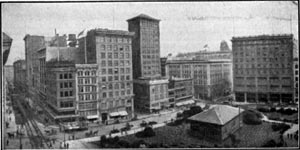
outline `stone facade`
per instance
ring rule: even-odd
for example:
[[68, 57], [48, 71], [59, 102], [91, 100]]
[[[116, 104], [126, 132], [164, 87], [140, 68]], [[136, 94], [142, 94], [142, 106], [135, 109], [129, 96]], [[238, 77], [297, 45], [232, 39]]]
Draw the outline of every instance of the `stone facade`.
[[66, 61], [48, 61], [50, 62], [46, 62], [46, 73], [47, 71], [46, 78], [46, 102], [48, 106], [47, 108], [48, 112], [52, 117], [55, 120], [61, 122], [72, 122], [76, 120], [79, 116], [80, 115], [75, 114], [76, 105], [76, 95], [75, 76], [76, 72], [74, 63]]
[[236, 98], [236, 101], [259, 102], [278, 102], [276, 103], [284, 102], [288, 103], [293, 102], [293, 83], [294, 78], [293, 73], [293, 55], [296, 48], [295, 46], [295, 42], [292, 35], [260, 35], [262, 36], [246, 37], [232, 37], [233, 60], [234, 90]]
[[140, 78], [136, 80], [134, 80], [134, 85], [135, 101], [134, 105], [136, 110], [143, 112], [151, 112], [160, 110], [166, 108], [168, 108], [170, 104], [169, 105], [168, 86], [168, 79], [159, 78], [155, 79], [147, 78]]
[[99, 88], [98, 92], [99, 102], [99, 109], [100, 119], [104, 123], [108, 123], [111, 121], [122, 120], [126, 120], [130, 119], [133, 115], [134, 111], [133, 106], [133, 81], [132, 73], [133, 75], [132, 64], [132, 37], [134, 33], [126, 31], [115, 30], [99, 29], [87, 31], [87, 35], [79, 39], [79, 52], [84, 57], [83, 63], [92, 64], [98, 64], [98, 71], [97, 69], [98, 77], [97, 79]]
[[177, 103], [178, 105], [177, 104], [178, 107], [180, 103], [188, 101], [193, 99], [194, 95], [194, 91], [193, 80], [192, 78], [172, 78], [172, 76], [169, 80], [168, 91], [169, 89], [169, 99], [170, 107], [174, 107]]
[[167, 60], [167, 77], [188, 78], [192, 78], [194, 86], [194, 98], [207, 99], [212, 100], [226, 95], [226, 91], [231, 91], [232, 87], [232, 64], [231, 60], [213, 60], [212, 61], [208, 60], [204, 61], [196, 60]]
[[160, 41], [159, 24], [159, 20], [143, 14], [140, 15], [135, 17], [127, 20], [128, 22], [128, 30], [135, 33], [133, 38], [132, 45], [133, 67], [133, 78], [136, 79], [140, 77], [148, 77], [161, 76], [160, 52]]
[[97, 74], [98, 67], [97, 64], [77, 64], [75, 65], [76, 69], [76, 78], [75, 76], [76, 81], [75, 86], [76, 84], [76, 114], [77, 114], [88, 119], [89, 120], [96, 120], [100, 118], [100, 116], [98, 112], [99, 108], [100, 99], [98, 98], [99, 96], [98, 91], [99, 91], [98, 87]]

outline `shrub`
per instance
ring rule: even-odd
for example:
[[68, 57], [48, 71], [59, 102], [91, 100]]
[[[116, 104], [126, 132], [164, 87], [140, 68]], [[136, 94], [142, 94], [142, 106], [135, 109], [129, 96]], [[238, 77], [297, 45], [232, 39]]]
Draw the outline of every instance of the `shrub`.
[[118, 145], [123, 148], [130, 148], [130, 143], [124, 140], [120, 140], [119, 142], [118, 140]]
[[273, 140], [270, 140], [263, 145], [261, 146], [264, 147], [276, 147], [277, 146], [276, 142], [272, 139]]
[[145, 144], [147, 143], [143, 140], [137, 140], [139, 141], [134, 141], [131, 145], [130, 147], [135, 148], [140, 148], [140, 145]]
[[270, 112], [270, 110], [269, 109], [264, 107], [261, 107], [256, 109], [259, 111], [262, 112]]
[[144, 138], [147, 137], [151, 137], [155, 136], [155, 134], [154, 130], [150, 127], [146, 127], [143, 131], [138, 132], [135, 134], [137, 138], [138, 137]]
[[276, 108], [272, 107], [270, 110], [270, 112], [275, 112], [276, 110]]
[[142, 127], [146, 127], [148, 125], [147, 122], [143, 121], [140, 125]]
[[258, 125], [262, 123], [262, 122], [261, 118], [260, 120], [261, 114], [257, 113], [253, 111], [248, 111], [244, 113], [243, 117], [243, 121], [245, 124], [254, 125]]
[[280, 132], [288, 130], [290, 127], [289, 125], [282, 123], [279, 124], [275, 123], [276, 124], [272, 124], [272, 126], [271, 126], [274, 132], [275, 131], [282, 131]]

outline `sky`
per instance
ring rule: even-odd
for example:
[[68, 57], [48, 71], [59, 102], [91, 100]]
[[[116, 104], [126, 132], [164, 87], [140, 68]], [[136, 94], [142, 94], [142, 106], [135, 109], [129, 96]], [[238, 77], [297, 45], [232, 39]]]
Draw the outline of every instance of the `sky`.
[[170, 52], [174, 55], [181, 52], [192, 52], [201, 50], [206, 43], [211, 51], [215, 51], [219, 50], [221, 41], [225, 40], [231, 48], [231, 38], [234, 36], [251, 36], [265, 34], [294, 34], [296, 39], [298, 39], [298, 7], [291, 2], [283, 1], [269, 1], [249, 2], [244, 1], [242, 2], [146, 2], [109, 2], [87, 3], [10, 3], [2, 4], [2, 31], [8, 34], [13, 40], [10, 54], [7, 62], [8, 66], [18, 59], [25, 59], [24, 38], [26, 34], [35, 35], [54, 36], [55, 28], [60, 35], [73, 33], [76, 34], [87, 28], [102, 28], [122, 30], [128, 30], [127, 19], [134, 17], [142, 13], [161, 20], [160, 23], [160, 45], [161, 57], [167, 56]]

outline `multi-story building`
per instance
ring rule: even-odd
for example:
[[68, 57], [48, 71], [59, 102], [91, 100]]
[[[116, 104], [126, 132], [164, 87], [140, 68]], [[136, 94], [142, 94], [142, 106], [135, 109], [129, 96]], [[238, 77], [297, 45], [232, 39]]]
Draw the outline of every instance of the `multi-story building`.
[[167, 77], [188, 78], [192, 78], [194, 87], [194, 97], [197, 98], [213, 100], [226, 95], [232, 88], [232, 63], [230, 59], [225, 60], [204, 60], [206, 61], [198, 60], [173, 60], [167, 60]]
[[165, 77], [166, 75], [166, 67], [167, 57], [162, 57], [161, 59], [160, 57], [161, 67], [161, 76]]
[[171, 77], [169, 80], [168, 90], [169, 92], [169, 99], [170, 107], [187, 105], [196, 103], [193, 101], [194, 93], [193, 87], [194, 89], [193, 83], [193, 79], [191, 78], [177, 78]]
[[259, 35], [261, 36], [237, 37], [232, 37], [233, 60], [234, 90], [236, 98], [236, 101], [259, 102], [293, 102], [293, 77], [293, 54], [296, 49], [293, 35]]
[[133, 78], [136, 79], [140, 77], [148, 77], [161, 76], [160, 52], [160, 45], [159, 20], [143, 14], [141, 14], [137, 16], [127, 20], [128, 22], [128, 30], [135, 33], [133, 38], [132, 45], [133, 68]]
[[168, 83], [169, 83], [168, 79], [159, 78], [153, 79], [155, 78], [139, 78], [139, 80], [134, 80], [134, 93], [138, 93], [135, 96], [135, 100], [134, 104], [135, 110], [137, 110], [141, 112], [155, 112], [164, 108], [168, 108], [170, 106], [169, 102], [168, 89]]
[[121, 121], [125, 119], [126, 120], [132, 117], [134, 112], [133, 101], [133, 85], [132, 76], [133, 72], [132, 67], [132, 51], [131, 44], [134, 33], [126, 31], [116, 30], [99, 29], [95, 29], [87, 32], [79, 38], [79, 52], [84, 59], [83, 59], [82, 63], [93, 64], [98, 64], [98, 80], [97, 78], [99, 89], [98, 94], [100, 101], [99, 112], [102, 122], [108, 122], [117, 120]]
[[74, 63], [69, 61], [52, 60], [47, 62], [46, 63], [46, 79], [45, 77], [46, 83], [46, 101], [48, 106], [47, 109], [48, 113], [50, 114], [52, 118], [58, 122], [72, 122], [76, 120], [79, 116], [79, 115], [75, 113], [76, 105], [76, 96], [75, 91], [76, 93], [75, 78], [76, 70], [75, 65]]
[[293, 67], [294, 69], [294, 102], [298, 102], [299, 98], [299, 60], [298, 58], [294, 58], [294, 65], [293, 63], [294, 67]]
[[97, 72], [98, 68], [97, 64], [75, 64], [76, 70], [76, 78], [75, 76], [76, 81], [75, 86], [76, 84], [76, 113], [85, 118], [92, 121], [98, 119], [99, 119], [99, 112], [98, 114], [99, 106], [98, 89]]
[[[128, 27], [129, 31], [135, 33], [132, 42], [133, 73], [134, 83], [135, 104], [134, 106], [140, 111], [152, 112], [161, 109], [165, 107], [169, 107], [167, 95], [168, 95], [168, 82], [167, 78], [161, 78], [160, 48], [159, 20], [151, 17], [144, 14], [141, 14], [128, 20]], [[161, 93], [159, 97], [155, 92]], [[159, 91], [159, 89], [163, 89], [163, 91]]]
[[14, 71], [14, 87], [19, 90], [23, 92], [26, 92], [27, 87], [26, 84], [26, 61], [24, 60], [18, 60], [13, 63]]
[[13, 84], [14, 78], [14, 66], [12, 65], [5, 65], [4, 68], [4, 73], [5, 79], [7, 83]]

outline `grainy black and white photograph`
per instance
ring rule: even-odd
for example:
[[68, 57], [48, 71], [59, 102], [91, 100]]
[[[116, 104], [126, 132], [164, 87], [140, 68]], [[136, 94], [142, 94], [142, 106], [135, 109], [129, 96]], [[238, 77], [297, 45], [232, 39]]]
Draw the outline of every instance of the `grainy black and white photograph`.
[[298, 1], [185, 1], [145, 2], [132, 1], [122, 2], [109, 1], [103, 2], [24, 2], [1, 2], [1, 84], [1, 124], [1, 149], [92, 149], [173, 148], [238, 149], [243, 148], [298, 149], [299, 91], [299, 52], [299, 6]]

